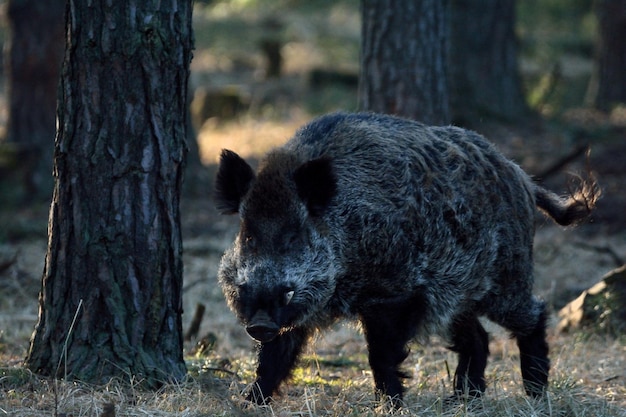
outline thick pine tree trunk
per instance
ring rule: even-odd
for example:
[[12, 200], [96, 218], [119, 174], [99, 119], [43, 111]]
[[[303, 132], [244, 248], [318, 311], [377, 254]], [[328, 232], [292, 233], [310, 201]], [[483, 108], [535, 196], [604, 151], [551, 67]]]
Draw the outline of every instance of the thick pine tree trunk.
[[54, 157], [55, 187], [49, 222], [49, 240], [39, 302], [39, 316], [25, 365], [36, 373], [98, 383], [106, 382], [112, 377], [141, 381], [152, 387], [165, 380], [179, 380], [187, 373], [182, 355], [182, 248], [179, 215], [179, 202], [185, 151], [187, 86], [192, 45], [191, 0], [175, 0], [166, 2], [68, 2], [66, 47], [58, 109], [59, 122]]
[[444, 124], [449, 122], [447, 75], [448, 0], [362, 0], [361, 5], [362, 16], [361, 67], [359, 93], [360, 109], [399, 115], [432, 124]]
[[8, 107], [7, 140], [14, 144], [20, 161], [18, 165], [23, 183], [15, 186], [22, 186], [26, 199], [40, 198], [44, 197], [49, 201], [53, 185], [52, 168], [55, 128], [56, 95], [63, 55], [63, 37], [65, 0], [10, 0], [7, 4], [7, 14], [9, 26], [9, 46], [6, 53], [6, 63], [8, 94]]
[[626, 0], [598, 0], [596, 6], [599, 23], [600, 37], [597, 62], [598, 68], [598, 89], [595, 102], [596, 107], [602, 110], [608, 111], [618, 103], [626, 103]]
[[518, 51], [515, 33], [515, 0], [487, 0], [483, 1], [463, 0], [452, 0], [451, 11], [450, 93], [453, 118], [458, 124], [467, 124], [485, 117], [493, 117], [509, 120], [517, 120], [529, 114], [526, 104], [519, 74], [517, 55]]

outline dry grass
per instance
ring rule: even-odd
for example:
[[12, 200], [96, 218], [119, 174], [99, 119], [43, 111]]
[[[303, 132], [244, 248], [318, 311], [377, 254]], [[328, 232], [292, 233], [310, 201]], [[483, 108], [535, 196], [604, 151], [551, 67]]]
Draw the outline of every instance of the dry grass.
[[[23, 416], [199, 416], [374, 416], [390, 414], [390, 409], [374, 400], [372, 377], [367, 362], [365, 345], [357, 329], [349, 326], [339, 326], [328, 333], [320, 335], [304, 356], [291, 381], [283, 386], [281, 394], [268, 406], [251, 405], [245, 402], [242, 395], [254, 378], [254, 359], [250, 350], [231, 357], [213, 350], [206, 356], [187, 356], [188, 378], [179, 384], [167, 384], [157, 391], [146, 391], [139, 388], [139, 382], [131, 384], [113, 380], [104, 387], [75, 382], [57, 381], [41, 378], [22, 368], [14, 352], [6, 352], [0, 359], [0, 415]], [[626, 416], [626, 346], [623, 340], [577, 334], [550, 335], [553, 365], [548, 395], [542, 400], [529, 399], [524, 395], [519, 372], [517, 346], [496, 327], [488, 324], [489, 331], [495, 334], [490, 345], [491, 359], [487, 369], [488, 389], [483, 398], [469, 403], [446, 401], [452, 391], [452, 375], [456, 362], [455, 355], [436, 342], [427, 347], [413, 345], [411, 354], [405, 363], [405, 368], [412, 377], [406, 381], [406, 406], [392, 414], [411, 416], [574, 416], [619, 417]], [[107, 407], [115, 409], [115, 414], [106, 414]]]
[[[319, 355], [310, 352], [304, 357], [291, 382], [283, 386], [282, 394], [269, 406], [253, 406], [242, 400], [241, 392], [246, 390], [253, 379], [254, 359], [250, 356], [229, 360], [214, 354], [201, 358], [188, 358], [189, 377], [181, 384], [170, 384], [157, 391], [145, 391], [135, 386], [113, 381], [102, 387], [72, 382], [46, 380], [33, 375], [17, 366], [0, 368], [0, 415], [23, 416], [57, 415], [62, 416], [114, 416], [102, 412], [109, 405], [114, 405], [117, 416], [246, 416], [253, 415], [276, 416], [374, 416], [390, 414], [390, 409], [374, 400], [371, 373], [367, 365], [364, 347], [359, 343], [334, 347], [332, 335], [317, 342]], [[492, 359], [488, 368], [488, 390], [483, 398], [469, 403], [446, 401], [451, 392], [451, 372], [455, 364], [454, 354], [436, 345], [426, 348], [415, 345], [406, 365], [413, 377], [407, 381], [406, 406], [391, 414], [411, 416], [593, 416], [597, 417], [626, 416], [626, 390], [624, 383], [626, 368], [626, 347], [622, 341], [576, 335], [551, 336], [553, 367], [549, 392], [543, 400], [532, 400], [523, 395], [517, 362], [517, 350], [512, 341], [498, 337], [491, 342]]]

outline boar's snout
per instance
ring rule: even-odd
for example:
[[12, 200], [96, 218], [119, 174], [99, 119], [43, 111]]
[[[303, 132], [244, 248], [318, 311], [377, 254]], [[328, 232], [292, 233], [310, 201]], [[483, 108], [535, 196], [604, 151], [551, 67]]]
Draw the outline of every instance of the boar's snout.
[[265, 310], [258, 310], [247, 324], [246, 329], [247, 333], [254, 339], [259, 342], [264, 343], [271, 341], [276, 337], [280, 329], [278, 325], [271, 319]]

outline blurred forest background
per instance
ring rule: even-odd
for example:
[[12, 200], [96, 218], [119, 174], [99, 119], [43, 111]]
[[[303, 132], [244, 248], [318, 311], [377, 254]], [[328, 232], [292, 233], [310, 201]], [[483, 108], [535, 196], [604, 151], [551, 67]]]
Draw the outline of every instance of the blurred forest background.
[[[185, 250], [185, 328], [198, 301], [209, 304], [201, 332], [201, 347], [188, 340], [188, 355], [219, 345], [218, 356], [250, 351], [250, 343], [227, 311], [213, 280], [221, 252], [232, 239], [237, 219], [219, 217], [212, 206], [210, 192], [219, 150], [229, 147], [248, 159], [257, 160], [266, 150], [287, 140], [295, 129], [318, 114], [338, 110], [357, 110], [361, 20], [358, 0], [198, 0], [194, 6], [195, 48], [189, 88], [190, 112], [189, 158], [183, 190], [182, 225]], [[598, 102], [598, 48], [601, 27], [596, 13], [600, 0], [522, 0], [516, 2], [519, 69], [526, 103], [531, 111], [520, 118], [508, 119], [478, 112], [470, 118], [453, 118], [453, 123], [481, 132], [528, 172], [543, 178], [555, 191], [565, 191], [568, 179], [564, 171], [583, 172], [588, 165], [597, 175], [604, 194], [591, 223], [573, 232], [552, 228], [542, 229], [536, 242], [538, 291], [557, 310], [626, 259], [626, 104]], [[51, 175], [57, 76], [63, 51], [64, 1], [45, 0], [58, 5], [56, 14], [41, 10], [32, 0], [13, 1], [13, 9], [6, 0], [0, 2], [2, 13], [0, 40], [4, 45], [0, 92], [0, 368], [20, 367], [36, 317], [46, 243], [49, 205], [54, 182]], [[598, 376], [586, 368], [579, 370], [586, 385], [600, 378], [609, 401], [625, 393], [614, 386], [624, 386], [624, 347], [605, 346], [621, 368]], [[24, 48], [24, 40], [36, 46], [11, 69], [10, 46]], [[42, 60], [50, 63], [48, 72], [32, 72], [29, 67]], [[28, 136], [43, 135], [44, 141], [17, 138], [20, 130]], [[581, 356], [586, 358], [596, 347], [584, 347]], [[24, 98], [12, 107], [11, 95]], [[340, 343], [351, 346], [352, 333]], [[592, 148], [589, 160], [584, 159], [587, 145]], [[569, 383], [561, 370], [562, 386]], [[21, 18], [19, 29], [10, 23]], [[622, 34], [626, 33], [626, 20], [622, 20]]]
[[[215, 0], [196, 2], [194, 13], [195, 48], [189, 92], [192, 127], [186, 190], [196, 190], [205, 179], [199, 166], [214, 164], [219, 150], [224, 147], [236, 148], [243, 156], [258, 156], [270, 147], [287, 139], [296, 127], [318, 114], [339, 109], [356, 111], [359, 69], [360, 23], [359, 0], [326, 1], [322, 0], [305, 1]], [[618, 3], [587, 0], [517, 1], [515, 31], [519, 44], [519, 69], [526, 103], [533, 112], [514, 119], [479, 111], [470, 116], [453, 114], [452, 123], [476, 130], [502, 145], [503, 150], [533, 174], [541, 174], [548, 166], [584, 145], [621, 136], [626, 122], [626, 108], [618, 103], [598, 100], [598, 50], [600, 29], [597, 10], [601, 4]], [[45, 227], [28, 219], [22, 224], [14, 222], [12, 210], [48, 203], [52, 187], [52, 157], [57, 71], [63, 52], [63, 26], [64, 2], [58, 0], [34, 7], [35, 1], [17, 0], [12, 2], [1, 1], [3, 16], [0, 40], [5, 45], [0, 102], [0, 201], [12, 220], [0, 233], [0, 239], [32, 232], [45, 233]], [[539, 154], [544, 155], [541, 161], [534, 157]]]

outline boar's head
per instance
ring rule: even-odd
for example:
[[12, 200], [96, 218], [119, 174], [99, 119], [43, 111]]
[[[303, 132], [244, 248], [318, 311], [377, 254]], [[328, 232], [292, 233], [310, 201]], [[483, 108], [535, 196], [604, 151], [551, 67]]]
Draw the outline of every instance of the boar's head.
[[315, 326], [327, 316], [326, 306], [334, 291], [337, 268], [327, 225], [324, 217], [336, 193], [336, 183], [330, 159], [322, 158], [303, 162], [287, 151], [275, 151], [266, 157], [256, 175], [248, 164], [234, 152], [223, 150], [215, 185], [215, 198], [218, 209], [224, 214], [240, 214], [240, 229], [232, 247], [225, 252], [218, 273], [218, 278], [230, 307], [246, 327], [250, 336], [262, 343], [270, 341], [281, 332], [297, 326]]

